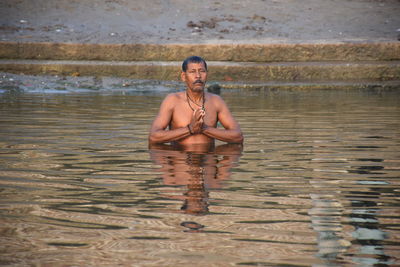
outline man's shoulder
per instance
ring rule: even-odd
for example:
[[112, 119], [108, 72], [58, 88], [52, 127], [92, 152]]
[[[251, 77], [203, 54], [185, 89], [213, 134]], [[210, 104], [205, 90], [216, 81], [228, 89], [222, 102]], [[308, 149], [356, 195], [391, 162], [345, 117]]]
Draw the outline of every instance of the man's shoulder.
[[221, 101], [223, 100], [222, 97], [216, 94], [208, 92], [206, 92], [206, 99], [208, 99], [212, 101]]
[[167, 96], [169, 97], [173, 97], [180, 98], [185, 95], [185, 92], [181, 91], [177, 92], [173, 92], [168, 94]]
[[165, 98], [165, 100], [170, 101], [177, 101], [182, 98], [183, 94], [182, 92], [172, 92], [174, 93], [169, 93]]

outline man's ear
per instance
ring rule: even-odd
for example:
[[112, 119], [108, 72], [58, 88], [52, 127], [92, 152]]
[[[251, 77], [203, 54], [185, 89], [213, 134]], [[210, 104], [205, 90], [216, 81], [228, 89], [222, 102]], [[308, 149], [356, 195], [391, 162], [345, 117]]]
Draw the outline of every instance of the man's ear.
[[180, 77], [183, 82], [185, 82], [186, 81], [185, 72], [182, 71]]

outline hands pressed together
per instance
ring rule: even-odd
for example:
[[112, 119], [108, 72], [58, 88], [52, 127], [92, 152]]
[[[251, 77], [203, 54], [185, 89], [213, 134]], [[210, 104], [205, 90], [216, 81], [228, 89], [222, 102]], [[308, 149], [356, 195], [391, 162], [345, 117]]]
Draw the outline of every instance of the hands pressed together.
[[200, 108], [194, 111], [192, 116], [191, 121], [187, 126], [189, 130], [190, 134], [200, 134], [206, 127], [206, 125], [204, 123], [204, 118], [205, 114], [206, 114], [204, 109], [202, 109]]

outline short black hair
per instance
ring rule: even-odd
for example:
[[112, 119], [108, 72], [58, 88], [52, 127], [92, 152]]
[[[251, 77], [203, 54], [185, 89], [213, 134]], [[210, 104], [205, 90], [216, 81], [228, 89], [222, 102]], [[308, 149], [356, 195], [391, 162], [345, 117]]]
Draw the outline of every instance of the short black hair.
[[207, 65], [206, 61], [202, 58], [198, 56], [190, 56], [183, 61], [182, 66], [182, 71], [185, 72], [186, 72], [187, 68], [189, 63], [203, 63], [205, 67], [206, 71], [207, 69]]

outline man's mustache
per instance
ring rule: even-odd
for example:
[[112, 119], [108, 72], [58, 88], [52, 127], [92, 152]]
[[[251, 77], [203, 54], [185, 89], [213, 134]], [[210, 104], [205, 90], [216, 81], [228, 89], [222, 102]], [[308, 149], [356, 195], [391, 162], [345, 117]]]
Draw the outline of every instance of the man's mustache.
[[203, 84], [205, 83], [201, 80], [197, 80], [192, 84], [201, 83], [199, 84]]

